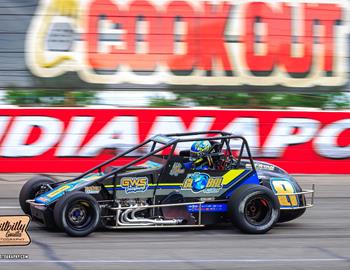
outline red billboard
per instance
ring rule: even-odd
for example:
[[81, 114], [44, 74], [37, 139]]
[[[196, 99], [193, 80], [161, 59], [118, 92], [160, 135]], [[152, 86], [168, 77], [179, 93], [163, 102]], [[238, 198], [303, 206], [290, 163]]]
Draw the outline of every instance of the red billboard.
[[140, 109], [134, 108], [124, 109], [30, 108], [20, 109], [0, 109], [0, 172], [81, 172], [112, 156], [112, 149], [119, 151], [136, 144], [156, 133], [184, 132], [214, 130], [222, 130], [245, 136], [249, 143], [253, 154], [256, 159], [267, 161], [279, 166], [292, 173], [350, 173], [350, 112], [247, 110], [191, 109]]
[[138, 88], [165, 89], [172, 87], [185, 87], [189, 89], [207, 87], [215, 87], [245, 90], [290, 90], [307, 90], [314, 89], [327, 91], [331, 88], [345, 87], [348, 80], [348, 1], [332, 0], [319, 1], [307, 0], [296, 1], [288, 0], [239, 1], [231, 0], [208, 1], [204, 0], [135, 0], [127, 1], [105, 0], [41, 0], [31, 19], [26, 35], [25, 48], [26, 65], [32, 74], [52, 82], [51, 88], [57, 87], [55, 78], [68, 73], [78, 74], [81, 81], [77, 80], [73, 86], [82, 88], [95, 84], [114, 89]]

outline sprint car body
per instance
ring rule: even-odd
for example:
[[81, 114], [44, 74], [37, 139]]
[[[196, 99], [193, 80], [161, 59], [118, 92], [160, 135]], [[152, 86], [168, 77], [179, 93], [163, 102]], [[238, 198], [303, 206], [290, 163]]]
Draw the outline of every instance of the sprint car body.
[[[179, 134], [157, 135], [74, 178], [58, 182], [45, 176], [39, 175], [28, 181], [23, 187], [19, 197], [21, 206], [24, 212], [31, 215], [33, 219], [41, 222], [50, 227], [57, 227], [72, 236], [86, 236], [100, 226], [111, 229], [169, 227], [199, 227], [230, 222], [244, 232], [251, 233], [264, 233], [271, 229], [276, 222], [283, 222], [295, 219], [303, 214], [307, 208], [312, 206], [314, 190], [302, 190], [294, 178], [280, 168], [268, 163], [253, 160], [246, 139], [243, 137], [220, 131], [209, 131]], [[208, 153], [199, 158], [208, 165], [206, 169], [200, 169], [193, 164], [189, 167], [184, 165], [192, 161], [188, 150], [193, 141], [208, 140], [212, 146]], [[119, 166], [112, 166], [117, 161]], [[122, 159], [124, 164], [120, 165]]]

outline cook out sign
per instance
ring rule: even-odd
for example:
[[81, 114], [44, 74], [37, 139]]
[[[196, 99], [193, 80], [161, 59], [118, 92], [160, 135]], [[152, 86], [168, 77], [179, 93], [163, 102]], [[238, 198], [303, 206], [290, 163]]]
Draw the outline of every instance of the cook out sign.
[[142, 141], [156, 133], [187, 132], [213, 130], [222, 130], [245, 136], [248, 140], [254, 156], [259, 159], [269, 161], [291, 172], [298, 173], [350, 173], [350, 112], [322, 112], [242, 110], [192, 110], [180, 109], [176, 110], [146, 109], [31, 109], [0, 109], [0, 172], [77, 172], [85, 170], [111, 156], [111, 152], [105, 149], [115, 149], [119, 152]]
[[128, 83], [146, 85], [154, 85], [163, 83], [177, 85], [281, 86], [297, 88], [308, 88], [318, 86], [340, 86], [346, 83], [349, 68], [346, 63], [348, 48], [347, 1], [327, 0], [310, 0], [292, 1], [268, 0], [262, 1], [240, 0], [197, 1], [182, 0], [42, 0], [27, 32], [26, 57], [29, 69], [36, 75], [42, 77], [54, 77], [70, 71], [76, 71], [85, 82], [107, 84]]

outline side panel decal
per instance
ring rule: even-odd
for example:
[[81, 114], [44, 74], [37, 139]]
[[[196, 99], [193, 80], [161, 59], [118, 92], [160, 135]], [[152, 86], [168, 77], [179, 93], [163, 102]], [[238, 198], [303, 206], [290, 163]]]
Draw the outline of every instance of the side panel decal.
[[[295, 193], [296, 191], [292, 183], [286, 179], [276, 178], [271, 178], [270, 183], [272, 188], [275, 193], [282, 194]], [[299, 201], [296, 195], [292, 196], [278, 196], [279, 201], [281, 208], [290, 208], [291, 206], [295, 207], [299, 205]]]

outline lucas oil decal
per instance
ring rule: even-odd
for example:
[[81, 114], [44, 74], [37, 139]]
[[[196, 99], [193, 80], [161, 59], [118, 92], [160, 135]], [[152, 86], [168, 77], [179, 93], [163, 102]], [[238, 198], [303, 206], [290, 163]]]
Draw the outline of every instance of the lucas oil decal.
[[121, 180], [121, 186], [125, 191], [126, 193], [145, 192], [148, 188], [148, 178], [146, 177], [123, 177]]
[[85, 192], [85, 193], [90, 194], [97, 194], [101, 191], [101, 187], [99, 186], [89, 186], [84, 188]]
[[192, 174], [188, 174], [186, 178], [183, 183], [182, 188], [184, 190], [191, 190], [196, 193], [199, 192], [203, 191], [205, 193], [217, 193], [222, 187], [222, 182], [223, 178], [221, 177], [214, 177], [209, 175], [205, 173], [201, 173], [197, 172]]

